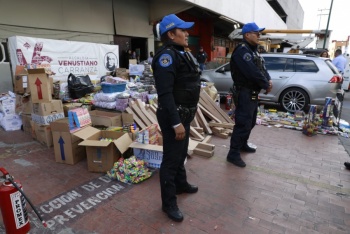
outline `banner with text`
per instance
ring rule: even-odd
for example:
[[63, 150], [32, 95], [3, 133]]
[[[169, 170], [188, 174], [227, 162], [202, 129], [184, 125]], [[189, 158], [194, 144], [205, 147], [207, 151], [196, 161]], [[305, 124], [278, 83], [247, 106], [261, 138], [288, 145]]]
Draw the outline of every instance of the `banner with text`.
[[112, 71], [119, 67], [119, 56], [118, 45], [112, 45], [73, 41], [69, 41], [46, 39], [17, 36], [8, 38], [8, 45], [10, 57], [10, 61], [12, 65], [13, 75], [17, 65], [31, 66], [33, 68], [44, 68], [47, 70], [51, 71], [53, 77], [67, 77], [71, 73], [78, 75], [87, 75], [98, 78], [104, 75], [108, 72]]

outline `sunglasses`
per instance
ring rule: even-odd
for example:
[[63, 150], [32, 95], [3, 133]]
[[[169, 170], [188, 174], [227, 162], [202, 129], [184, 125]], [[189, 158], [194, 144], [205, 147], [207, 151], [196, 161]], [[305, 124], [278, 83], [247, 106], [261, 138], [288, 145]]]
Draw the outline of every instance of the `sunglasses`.
[[254, 34], [258, 37], [261, 36], [261, 33], [259, 32], [251, 32], [249, 33]]

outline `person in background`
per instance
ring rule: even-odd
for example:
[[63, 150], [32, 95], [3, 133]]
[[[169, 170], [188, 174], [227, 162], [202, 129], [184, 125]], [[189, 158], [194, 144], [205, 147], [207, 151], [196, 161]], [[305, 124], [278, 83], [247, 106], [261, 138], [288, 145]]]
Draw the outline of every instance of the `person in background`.
[[155, 25], [154, 30], [155, 37], [160, 38], [164, 46], [157, 51], [153, 59], [152, 66], [158, 98], [157, 119], [163, 135], [163, 157], [159, 172], [162, 204], [162, 209], [167, 215], [171, 219], [180, 223], [183, 219], [183, 215], [177, 205], [177, 194], [186, 193], [197, 193], [198, 187], [188, 183], [187, 178], [186, 171], [184, 163], [187, 155], [189, 140], [190, 124], [194, 118], [197, 108], [200, 92], [200, 72], [195, 57], [189, 52], [185, 52], [185, 48], [188, 47], [188, 39], [189, 35], [187, 29], [192, 28], [195, 22], [186, 22], [177, 17], [174, 13], [164, 17], [161, 22]]
[[152, 62], [154, 55], [152, 51], [151, 50], [150, 55], [147, 60], [148, 65], [149, 64], [152, 64]]
[[344, 71], [346, 67], [346, 62], [347, 62], [345, 57], [342, 54], [342, 53], [341, 49], [337, 49], [335, 52], [335, 57], [332, 61], [332, 62], [337, 68], [341, 74], [344, 74]]
[[264, 47], [265, 46], [260, 45], [258, 48], [258, 52], [261, 53], [266, 53], [266, 51]]
[[230, 148], [227, 157], [227, 161], [239, 167], [245, 167], [246, 163], [241, 158], [240, 151], [251, 153], [255, 153], [256, 149], [249, 146], [248, 141], [251, 131], [255, 125], [257, 115], [258, 99], [258, 95], [261, 90], [262, 89], [266, 90], [266, 94], [270, 92], [272, 88], [272, 84], [271, 79], [264, 65], [264, 60], [257, 51], [259, 43], [260, 33], [266, 28], [260, 28], [253, 22], [244, 25], [242, 29], [243, 38], [243, 42], [238, 45], [234, 50], [231, 56], [230, 64], [232, 80], [234, 81], [233, 94], [234, 103], [236, 107], [235, 114], [235, 126], [231, 135]]
[[199, 64], [199, 68], [203, 71], [205, 69], [205, 65], [207, 61], [208, 56], [206, 52], [204, 51], [202, 45], [199, 49], [199, 51], [196, 57], [197, 60]]
[[325, 49], [320, 55], [320, 57], [329, 58], [329, 54], [328, 53]]

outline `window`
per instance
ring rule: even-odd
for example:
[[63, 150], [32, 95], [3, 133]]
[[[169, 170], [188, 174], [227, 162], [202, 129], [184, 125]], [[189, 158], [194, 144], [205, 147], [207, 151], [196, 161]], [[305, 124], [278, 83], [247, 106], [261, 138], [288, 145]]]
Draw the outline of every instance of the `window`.
[[229, 62], [226, 66], [225, 64], [225, 72], [231, 71], [230, 70], [230, 65]]
[[299, 59], [295, 59], [295, 64], [296, 72], [311, 72], [315, 73], [319, 71], [319, 70], [316, 64], [311, 60]]
[[[290, 60], [286, 58], [270, 57], [264, 57], [265, 62], [265, 66], [268, 71], [284, 71], [287, 64], [287, 60]], [[290, 67], [290, 64], [289, 65]]]

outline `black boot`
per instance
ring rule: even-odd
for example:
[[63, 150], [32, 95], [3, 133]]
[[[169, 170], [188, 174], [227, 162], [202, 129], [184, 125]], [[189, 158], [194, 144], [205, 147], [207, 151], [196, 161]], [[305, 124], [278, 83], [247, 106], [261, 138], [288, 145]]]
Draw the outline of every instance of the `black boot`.
[[233, 158], [235, 159], [228, 157], [227, 156], [227, 161], [239, 167], [246, 167], [246, 163], [239, 157], [240, 158]]
[[183, 221], [183, 215], [182, 213], [177, 206], [178, 205], [172, 205], [167, 207], [163, 206], [162, 207], [163, 212], [165, 212], [168, 216], [168, 217], [174, 221], [179, 222]]
[[251, 153], [255, 153], [256, 151], [256, 149], [251, 147], [247, 144], [245, 144], [241, 149], [241, 151]]
[[177, 194], [188, 193], [194, 193], [198, 192], [198, 187], [194, 185], [188, 184], [187, 185], [187, 186], [179, 188], [176, 189], [176, 194], [179, 195]]

